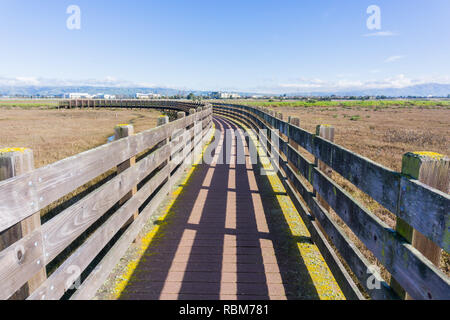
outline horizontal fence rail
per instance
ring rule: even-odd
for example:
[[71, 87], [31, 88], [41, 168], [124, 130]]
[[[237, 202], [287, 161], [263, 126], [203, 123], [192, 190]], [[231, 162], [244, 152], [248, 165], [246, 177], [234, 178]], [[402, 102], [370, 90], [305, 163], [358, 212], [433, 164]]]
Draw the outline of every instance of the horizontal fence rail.
[[[167, 117], [160, 117], [158, 127], [136, 134], [132, 134], [132, 126], [117, 127], [115, 141], [38, 169], [29, 171], [0, 182], [0, 245], [13, 239], [11, 244], [0, 246], [0, 299], [17, 298], [40, 299], [60, 299], [70, 290], [75, 290], [73, 298], [92, 298], [109, 273], [162, 201], [177, 181], [181, 178], [190, 159], [198, 154], [212, 134], [212, 105], [182, 104], [172, 103], [172, 108], [189, 112], [179, 112], [177, 120], [169, 122]], [[86, 190], [86, 194], [41, 224], [40, 210], [61, 201], [64, 197], [111, 172], [112, 176], [98, 187]], [[24, 221], [37, 218], [36, 227], [28, 232], [23, 229]], [[22, 233], [14, 234], [17, 239], [9, 236], [22, 223]], [[95, 269], [88, 269], [95, 258], [100, 261]], [[50, 264], [54, 265], [48, 277], [45, 270]], [[20, 292], [28, 285], [28, 293]], [[85, 279], [79, 284], [81, 273]], [[37, 279], [36, 273], [42, 273]]]
[[187, 112], [191, 109], [202, 106], [201, 102], [190, 102], [167, 100], [139, 99], [70, 99], [66, 100], [60, 100], [58, 104], [58, 108], [147, 108], [165, 110], [175, 110]]
[[[397, 292], [376, 271], [368, 272], [372, 266], [333, 220], [321, 200], [331, 207], [359, 239], [385, 267], [408, 295], [416, 299], [450, 299], [450, 280], [437, 267], [395, 230], [390, 228], [376, 216], [364, 207], [339, 185], [318, 168], [317, 164], [309, 161], [293, 147], [293, 142], [306, 150], [325, 165], [334, 170], [376, 201], [436, 244], [446, 252], [450, 252], [450, 220], [448, 212], [450, 201], [449, 195], [402, 174], [386, 168], [370, 160], [352, 152], [317, 135], [312, 134], [289, 122], [282, 120], [282, 116], [266, 109], [240, 105], [220, 104], [215, 103], [213, 107], [215, 113], [225, 115], [245, 122], [261, 136], [266, 133], [257, 131], [264, 128], [268, 134], [264, 138], [268, 145], [268, 150], [279, 158], [279, 167], [288, 179], [287, 184], [294, 190], [293, 197], [298, 193], [309, 207], [303, 209], [303, 217], [312, 221], [317, 220], [321, 228], [327, 235], [367, 292], [373, 299], [398, 299]], [[381, 288], [373, 288], [366, 282], [373, 275], [381, 284]], [[313, 186], [313, 192], [302, 182], [301, 176]]]

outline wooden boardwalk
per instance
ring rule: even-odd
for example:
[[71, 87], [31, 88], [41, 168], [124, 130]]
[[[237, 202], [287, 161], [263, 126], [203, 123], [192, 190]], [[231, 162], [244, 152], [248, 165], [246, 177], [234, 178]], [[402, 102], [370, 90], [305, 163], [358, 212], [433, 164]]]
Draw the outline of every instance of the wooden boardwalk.
[[[112, 297], [99, 294], [98, 298], [143, 299], [345, 299], [318, 249], [311, 241], [309, 233], [277, 176], [260, 175], [260, 165], [251, 165], [245, 140], [239, 139], [242, 131], [227, 136], [226, 129], [238, 129], [237, 125], [228, 118], [215, 116], [214, 125], [223, 132], [213, 151], [214, 159], [211, 164], [202, 163], [197, 166], [170, 207], [158, 228], [145, 237], [147, 242], [138, 261], [129, 261], [122, 274], [116, 274], [113, 280]], [[237, 149], [242, 147], [246, 154], [246, 164], [236, 164]], [[231, 152], [225, 152], [227, 143], [232, 145]]]
[[[450, 199], [448, 192], [450, 160], [447, 156], [431, 152], [408, 152], [403, 155], [401, 172], [391, 170], [332, 142], [333, 127], [318, 124], [315, 134], [301, 128], [297, 117], [283, 120], [283, 114], [267, 108], [225, 104], [199, 104], [166, 100], [145, 103], [115, 100], [122, 107], [140, 107], [177, 110], [177, 120], [161, 115], [158, 127], [134, 135], [132, 125], [117, 125], [115, 141], [37, 169], [33, 165], [33, 150], [10, 147], [0, 151], [0, 299], [195, 299], [343, 299], [344, 295], [350, 299], [450, 299], [450, 279], [440, 268], [441, 251], [450, 252], [449, 232], [448, 228]], [[334, 179], [336, 173], [398, 218], [394, 230]], [[382, 275], [372, 265], [374, 257], [390, 274]], [[259, 161], [251, 163], [249, 153], [256, 146]], [[182, 161], [192, 156], [206, 161], [193, 164]], [[83, 107], [113, 107], [96, 101]], [[266, 148], [273, 157], [282, 157], [278, 164], [265, 154]], [[348, 228], [360, 242], [356, 243], [343, 228]], [[281, 170], [280, 174], [264, 175], [274, 169]], [[259, 139], [268, 140], [268, 146], [260, 145]], [[371, 254], [361, 252], [361, 243]], [[212, 141], [213, 123], [217, 134]], [[235, 161], [244, 154], [243, 161]]]

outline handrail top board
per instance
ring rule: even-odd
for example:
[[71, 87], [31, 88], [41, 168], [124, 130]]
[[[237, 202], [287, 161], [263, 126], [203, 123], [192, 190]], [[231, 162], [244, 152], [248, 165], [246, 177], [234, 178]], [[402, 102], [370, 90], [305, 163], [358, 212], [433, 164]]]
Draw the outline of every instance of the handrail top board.
[[[341, 146], [284, 121], [276, 118], [269, 114], [258, 109], [243, 105], [215, 104], [213, 106], [235, 108], [262, 115], [266, 121], [270, 121], [283, 133], [289, 133], [290, 138], [358, 187], [362, 191], [426, 236], [447, 252], [450, 252], [450, 216], [448, 210], [450, 206], [450, 195], [420, 182], [400, 173], [387, 168], [369, 159], [351, 151]], [[417, 196], [421, 203], [413, 201]], [[306, 138], [302, 140], [302, 136]]]
[[202, 119], [210, 114], [212, 110], [208, 108], [204, 110], [174, 121], [162, 126], [150, 129], [134, 135], [98, 147], [67, 158], [29, 172], [0, 182], [0, 232], [5, 230], [62, 197], [133, 156], [156, 145], [156, 144], [169, 137], [174, 130], [179, 130], [188, 126], [198, 119]]

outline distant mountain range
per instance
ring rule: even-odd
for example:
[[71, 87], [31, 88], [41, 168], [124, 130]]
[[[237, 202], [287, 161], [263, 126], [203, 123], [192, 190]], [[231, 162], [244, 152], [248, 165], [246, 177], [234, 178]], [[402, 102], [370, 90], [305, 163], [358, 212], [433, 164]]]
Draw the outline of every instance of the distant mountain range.
[[[197, 95], [205, 95], [210, 93], [210, 91], [190, 90], [186, 89], [184, 90], [168, 88], [151, 87], [122, 87], [78, 86], [0, 86], [0, 95], [7, 96], [25, 95], [26, 96], [56, 96], [71, 93], [87, 93], [92, 95], [100, 93], [129, 96], [133, 96], [137, 93], [153, 93], [160, 94], [164, 96], [171, 96], [179, 94], [187, 94], [191, 92]], [[286, 95], [291, 96], [328, 96], [332, 95], [345, 96], [378, 96], [399, 97], [416, 96], [425, 97], [429, 96], [440, 97], [449, 97], [450, 93], [450, 84], [427, 83], [418, 85], [401, 88], [363, 89], [351, 89], [336, 91], [329, 91], [293, 92]], [[267, 95], [263, 93], [236, 92], [243, 96]]]
[[154, 93], [170, 96], [184, 92], [180, 90], [168, 88], [157, 88], [135, 87], [112, 87], [90, 86], [0, 86], [0, 95], [7, 96], [23, 95], [34, 96], [40, 95], [43, 96], [54, 96], [72, 93], [86, 93], [92, 95], [100, 93], [111, 95], [122, 95], [131, 96], [137, 93]]
[[[302, 95], [321, 96], [339, 95], [340, 96], [378, 96], [399, 97], [416, 96], [425, 97], [429, 96], [440, 97], [448, 97], [450, 94], [450, 84], [426, 83], [428, 84], [423, 84], [399, 88], [368, 89], [353, 89], [343, 90], [332, 92], [328, 91], [320, 92], [314, 92], [302, 93]], [[291, 93], [287, 95], [297, 95], [300, 93]]]

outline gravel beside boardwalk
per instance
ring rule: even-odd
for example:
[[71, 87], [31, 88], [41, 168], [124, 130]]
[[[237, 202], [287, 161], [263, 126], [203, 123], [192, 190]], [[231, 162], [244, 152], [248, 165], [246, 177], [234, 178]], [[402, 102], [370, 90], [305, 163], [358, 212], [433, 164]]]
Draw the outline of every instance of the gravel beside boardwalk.
[[[214, 151], [214, 162], [210, 165], [203, 163], [196, 166], [191, 175], [167, 210], [165, 217], [142, 239], [140, 257], [125, 262], [126, 266], [113, 275], [109, 286], [97, 298], [110, 299], [232, 299], [345, 299], [341, 291], [316, 246], [311, 242], [309, 233], [276, 175], [266, 176], [260, 175], [260, 165], [251, 165], [247, 147], [242, 145], [241, 132], [225, 135], [225, 129], [238, 129], [230, 119], [215, 116], [215, 127], [221, 130], [222, 135]], [[236, 164], [236, 149], [246, 150], [246, 164]], [[231, 155], [224, 152], [227, 142], [232, 144]], [[229, 161], [219, 161], [227, 156]], [[267, 164], [261, 165], [267, 169]]]

